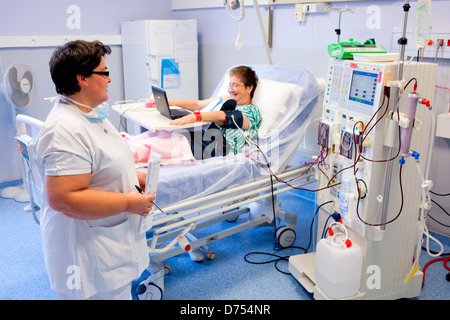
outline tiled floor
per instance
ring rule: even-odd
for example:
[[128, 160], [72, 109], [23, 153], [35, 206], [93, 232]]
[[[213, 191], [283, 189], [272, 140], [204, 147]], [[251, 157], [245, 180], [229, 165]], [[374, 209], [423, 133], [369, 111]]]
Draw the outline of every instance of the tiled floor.
[[[310, 300], [314, 298], [290, 275], [283, 274], [276, 269], [274, 262], [265, 264], [252, 264], [245, 261], [244, 256], [251, 252], [262, 252], [285, 256], [304, 253], [301, 249], [293, 248], [281, 251], [273, 251], [273, 227], [261, 227], [247, 230], [210, 244], [211, 249], [215, 252], [216, 258], [198, 263], [192, 262], [187, 254], [171, 258], [166, 261], [171, 267], [171, 273], [164, 278], [164, 300]], [[50, 290], [42, 254], [39, 225], [35, 223], [30, 213], [24, 211], [25, 204], [9, 199], [0, 199], [0, 300], [33, 300], [37, 299], [46, 300], [58, 299], [56, 294]], [[315, 208], [313, 201], [296, 192], [292, 191], [281, 195], [282, 206], [285, 211], [296, 212], [298, 216], [297, 238], [295, 246], [306, 247], [309, 241], [310, 225]], [[426, 272], [426, 281], [419, 300], [450, 300], [450, 283], [444, 279], [448, 272], [440, 261], [429, 266]], [[249, 257], [252, 261], [261, 261], [272, 260], [274, 257], [256, 254]], [[450, 242], [448, 238], [435, 235], [445, 245], [445, 252], [450, 252]], [[421, 253], [421, 266], [431, 259], [425, 251]], [[287, 262], [281, 261], [277, 266], [283, 271], [288, 271]]]

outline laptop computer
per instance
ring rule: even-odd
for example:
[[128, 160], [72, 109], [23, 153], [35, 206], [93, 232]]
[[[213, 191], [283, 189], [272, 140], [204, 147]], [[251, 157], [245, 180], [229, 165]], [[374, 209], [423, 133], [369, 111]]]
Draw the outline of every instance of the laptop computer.
[[192, 112], [187, 110], [181, 109], [171, 109], [169, 106], [166, 91], [160, 88], [159, 88], [152, 86], [152, 91], [157, 110], [163, 115], [173, 120], [187, 115], [191, 113]]

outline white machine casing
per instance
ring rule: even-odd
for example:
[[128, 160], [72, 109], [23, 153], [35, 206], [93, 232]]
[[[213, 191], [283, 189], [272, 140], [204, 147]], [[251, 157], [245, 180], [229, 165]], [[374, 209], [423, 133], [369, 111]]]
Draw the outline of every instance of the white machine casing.
[[[384, 98], [385, 85], [390, 78], [397, 80], [398, 62], [366, 62], [351, 60], [340, 60], [331, 58], [329, 62], [326, 87], [321, 120], [329, 130], [326, 138], [318, 138], [319, 144], [327, 145], [328, 151], [322, 171], [317, 170], [318, 188], [325, 188], [317, 193], [317, 206], [329, 202], [320, 209], [316, 235], [320, 239], [325, 222], [329, 215], [335, 212], [340, 213], [352, 241], [360, 247], [363, 253], [360, 286], [356, 294], [338, 297], [348, 299], [390, 299], [415, 297], [419, 295], [421, 290], [422, 272], [417, 271], [407, 284], [404, 280], [411, 269], [415, 248], [418, 242], [418, 219], [421, 197], [421, 181], [414, 157], [406, 157], [402, 170], [403, 203], [399, 183], [399, 156], [392, 161], [391, 173], [387, 174], [388, 162], [378, 160], [386, 160], [396, 156], [399, 147], [398, 124], [394, 122], [394, 130], [388, 130], [394, 121], [391, 120], [396, 91], [394, 87], [390, 87], [390, 99]], [[411, 78], [417, 78], [417, 94], [433, 103], [435, 91], [437, 72], [437, 64], [411, 62], [404, 64], [402, 89]], [[316, 252], [291, 257], [288, 268], [301, 284], [318, 299], [333, 299], [318, 284], [314, 274]], [[423, 173], [427, 165], [429, 144], [431, 135], [431, 122], [432, 112], [423, 105], [418, 105], [415, 117], [415, 128], [412, 134], [410, 149], [420, 153], [420, 167]], [[354, 125], [357, 124], [355, 132], [363, 129], [358, 120], [366, 126], [373, 115], [369, 128], [382, 116], [383, 117], [370, 132], [364, 142], [361, 154], [365, 157], [353, 168], [354, 154], [348, 155], [341, 147], [346, 134], [353, 138]], [[402, 93], [398, 104], [400, 113], [405, 115], [408, 95], [414, 88], [413, 80]], [[365, 190], [365, 195], [358, 200], [356, 179]], [[364, 98], [356, 95], [358, 90], [367, 91]], [[389, 196], [384, 197], [385, 185], [389, 186]], [[385, 115], [382, 114], [388, 101], [390, 107]], [[381, 222], [384, 211], [386, 224]], [[330, 179], [333, 187], [326, 188]], [[321, 263], [331, 263], [325, 259]], [[350, 180], [352, 187], [346, 184]], [[350, 149], [355, 154], [355, 147]], [[401, 207], [401, 213], [396, 219]], [[380, 270], [375, 275], [374, 270]]]

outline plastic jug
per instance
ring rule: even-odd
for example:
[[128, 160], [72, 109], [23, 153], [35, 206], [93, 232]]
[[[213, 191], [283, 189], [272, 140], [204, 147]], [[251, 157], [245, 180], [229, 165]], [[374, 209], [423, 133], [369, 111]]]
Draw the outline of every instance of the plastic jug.
[[318, 243], [315, 258], [315, 275], [316, 285], [330, 298], [336, 299], [354, 296], [359, 291], [361, 279], [362, 261], [362, 249], [355, 243], [346, 242], [351, 246], [347, 247], [343, 245], [337, 246], [333, 244], [329, 239], [321, 239]]

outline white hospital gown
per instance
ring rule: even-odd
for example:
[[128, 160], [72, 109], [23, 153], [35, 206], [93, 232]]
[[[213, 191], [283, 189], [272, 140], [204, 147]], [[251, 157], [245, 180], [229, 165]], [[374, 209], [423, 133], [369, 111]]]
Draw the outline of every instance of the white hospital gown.
[[249, 128], [244, 130], [240, 130], [235, 128], [232, 129], [228, 128], [223, 128], [217, 124], [217, 126], [222, 133], [225, 139], [231, 148], [230, 151], [231, 154], [236, 154], [241, 152], [245, 146], [246, 142], [244, 132], [251, 138], [252, 138], [258, 134], [258, 130], [261, 124], [262, 120], [259, 108], [254, 105], [238, 105], [235, 110], [240, 111], [248, 117], [249, 121]]
[[[48, 204], [44, 192], [41, 210], [41, 229], [45, 260], [52, 289], [58, 293], [77, 295], [82, 299], [101, 292], [117, 289], [138, 278], [148, 265], [149, 260], [145, 234], [137, 231], [139, 216], [125, 212], [107, 218], [95, 220], [81, 220], [70, 218], [52, 209]], [[90, 188], [126, 193], [134, 191], [138, 181], [131, 151], [125, 140], [108, 120], [93, 121], [85, 117], [78, 108], [57, 102], [48, 117], [35, 145], [36, 163], [43, 182], [44, 175], [59, 176], [92, 173]]]

